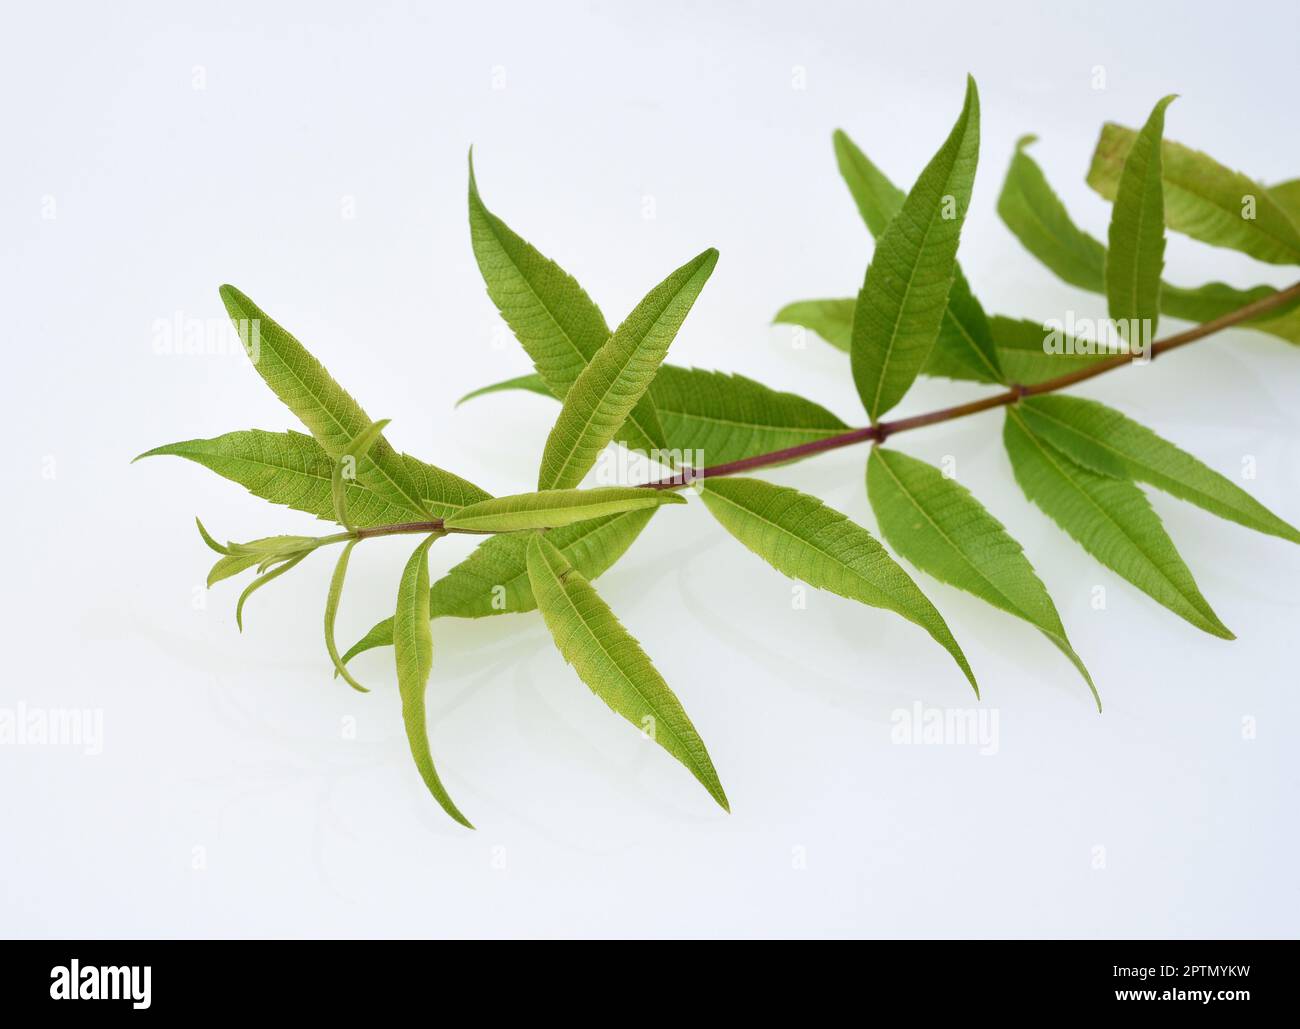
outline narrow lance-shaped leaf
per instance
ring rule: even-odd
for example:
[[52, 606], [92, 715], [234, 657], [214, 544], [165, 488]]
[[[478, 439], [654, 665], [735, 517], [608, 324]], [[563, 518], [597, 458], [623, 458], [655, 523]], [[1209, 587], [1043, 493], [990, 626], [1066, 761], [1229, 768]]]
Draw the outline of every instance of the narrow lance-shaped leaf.
[[825, 298], [792, 302], [781, 308], [773, 318], [774, 324], [788, 324], [811, 330], [827, 342], [846, 353], [851, 351], [853, 317], [856, 300], [852, 298]]
[[911, 578], [867, 531], [816, 498], [787, 487], [780, 487], [761, 480], [737, 477], [706, 479], [701, 493], [707, 507], [728, 532], [783, 574], [861, 603], [893, 611], [919, 626], [950, 653], [978, 695], [978, 686], [964, 655], [941, 616]]
[[1034, 432], [1080, 465], [1100, 474], [1143, 481], [1219, 516], [1258, 531], [1300, 543], [1300, 533], [1229, 480], [1162, 437], [1110, 407], [1088, 399], [1064, 396], [1044, 396], [1024, 399], [1020, 414]]
[[335, 624], [351, 553], [359, 540], [353, 539], [347, 542], [341, 552], [331, 579], [328, 593], [324, 619], [324, 632], [327, 651], [336, 671], [351, 687], [360, 692], [369, 692], [348, 671], [338, 652], [335, 635]]
[[[1074, 224], [1057, 194], [1052, 190], [1038, 164], [1023, 149], [1036, 138], [1028, 135], [1019, 141], [998, 201], [998, 213], [1020, 242], [1063, 281], [1092, 292], [1105, 293], [1106, 246]], [[1159, 292], [1159, 307], [1162, 314], [1195, 322], [1207, 322], [1277, 292], [1266, 285], [1242, 290], [1217, 281], [1194, 287], [1182, 287], [1162, 281]], [[1295, 343], [1300, 343], [1300, 315], [1294, 307], [1285, 307], [1248, 320], [1242, 325]], [[1008, 369], [1012, 381], [1027, 382]], [[999, 356], [1005, 360], [999, 341]]]
[[928, 360], [941, 327], [952, 283], [960, 230], [969, 206], [978, 155], [979, 129], [978, 97], [973, 79], [969, 79], [965, 103], [953, 131], [920, 176], [897, 215], [881, 235], [866, 274], [854, 314], [851, 355], [853, 376], [860, 396], [873, 424], [903, 397]]
[[335, 520], [348, 529], [355, 527], [349, 520], [347, 502], [346, 483], [356, 479], [356, 465], [359, 460], [365, 457], [384, 429], [390, 423], [391, 419], [381, 419], [368, 426], [349, 442], [340, 456], [335, 459], [331, 483]]
[[675, 493], [636, 487], [604, 487], [585, 490], [574, 489], [554, 490], [495, 498], [465, 507], [444, 521], [445, 528], [465, 529], [500, 533], [558, 527], [629, 511], [655, 507], [671, 503], [685, 503], [685, 498]]
[[429, 580], [427, 558], [428, 550], [439, 534], [434, 534], [422, 541], [410, 557], [400, 581], [394, 618], [394, 640], [397, 675], [404, 722], [411, 752], [421, 776], [430, 792], [442, 807], [453, 819], [469, 828], [474, 828], [452, 801], [435, 770], [428, 738], [426, 720], [426, 689], [432, 666], [433, 646], [429, 615]]
[[280, 576], [288, 572], [304, 559], [310, 551], [306, 551], [285, 559], [277, 566], [261, 575], [246, 587], [238, 599], [236, 607], [236, 620], [238, 629], [242, 632], [242, 612], [246, 602], [252, 594]]
[[577, 486], [606, 445], [613, 439], [637, 401], [646, 393], [674, 337], [716, 265], [718, 251], [709, 249], [671, 274], [650, 292], [590, 360], [565, 396], [563, 406], [544, 448], [538, 483], [539, 489], [562, 489]]
[[[1242, 173], [1231, 170], [1204, 153], [1171, 141], [1163, 142], [1161, 163], [1165, 197], [1163, 219], [1170, 228], [1209, 244], [1238, 250], [1262, 262], [1290, 265], [1300, 263], [1300, 226], [1294, 223], [1272, 193]], [[1122, 126], [1107, 122], [1096, 146], [1087, 178], [1088, 184], [1106, 199], [1115, 199], [1122, 179], [1122, 172], [1139, 134]]]
[[880, 237], [903, 206], [906, 196], [867, 156], [845, 132], [837, 129], [833, 134], [833, 144], [837, 165], [864, 222], [873, 237]]
[[261, 557], [255, 553], [237, 553], [231, 550], [229, 546], [218, 543], [208, 532], [200, 519], [196, 517], [195, 522], [201, 537], [206, 545], [221, 556], [211, 569], [207, 578], [206, 584], [209, 589], [217, 582], [236, 575], [259, 562]]
[[535, 393], [553, 399], [563, 399], [553, 393], [539, 373], [531, 373], [526, 375], [515, 377], [478, 388], [466, 394], [456, 401], [455, 407], [458, 407], [470, 400], [495, 393], [521, 390]]
[[1100, 241], [1078, 228], [1049, 184], [1039, 165], [1025, 152], [1025, 148], [1037, 140], [1035, 135], [1025, 135], [1018, 140], [997, 204], [997, 211], [1002, 220], [1028, 250], [1065, 282], [1093, 292], [1105, 292], [1106, 248]]
[[1146, 347], [1153, 340], [1158, 317], [1165, 244], [1161, 171], [1161, 142], [1166, 108], [1175, 98], [1171, 94], [1158, 102], [1128, 155], [1117, 190], [1109, 231], [1109, 244], [1105, 272], [1109, 314], [1131, 345]]
[[1003, 437], [1017, 482], [1028, 497], [1101, 563], [1198, 628], [1222, 638], [1231, 639], [1234, 635], [1223, 625], [1200, 592], [1192, 576], [1141, 490], [1131, 483], [1087, 470], [1050, 445], [1030, 428], [1019, 411], [1008, 408]]
[[232, 552], [228, 546], [224, 546], [216, 541], [211, 535], [198, 517], [196, 516], [195, 521], [197, 529], [203, 541], [210, 549], [219, 554], [228, 555]]
[[664, 365], [651, 386], [670, 449], [689, 463], [716, 465], [819, 440], [848, 431], [849, 426], [823, 406], [796, 394], [777, 390], [742, 375]]
[[217, 582], [233, 576], [251, 567], [256, 567], [261, 573], [273, 565], [307, 553], [319, 545], [319, 538], [296, 535], [277, 535], [240, 543], [232, 542], [222, 545], [212, 538], [200, 521], [195, 519], [202, 539], [209, 548], [222, 555], [210, 571], [207, 582], [209, 588]]
[[[1045, 349], [1044, 344], [1049, 331], [1045, 325], [1037, 321], [994, 315], [986, 319], [997, 355], [999, 367], [1006, 381], [1028, 385], [1071, 372], [1119, 352], [1096, 345], [1092, 341], [1061, 335], [1062, 346], [1059, 351]], [[784, 320], [810, 328], [845, 352], [850, 347], [846, 328], [843, 339], [832, 339], [824, 335], [824, 331], [834, 331], [835, 319], [840, 318], [845, 326], [850, 326], [855, 300], [847, 298], [816, 302], [825, 305], [838, 305], [839, 315], [828, 315], [824, 323], [812, 318], [802, 322], [799, 304], [788, 305], [781, 313]], [[979, 381], [986, 381], [973, 375], [936, 348], [924, 374]], [[1099, 283], [1098, 291], [1105, 289]]]
[[1024, 385], [1031, 385], [1084, 369], [1114, 356], [1121, 351], [1099, 345], [1089, 339], [1076, 338], [1065, 332], [1063, 327], [1052, 326], [1026, 319], [1013, 319], [995, 315], [990, 320], [990, 326], [997, 343], [1000, 360], [1011, 381]]
[[889, 448], [874, 446], [867, 465], [867, 491], [882, 532], [895, 551], [935, 578], [964, 590], [1038, 628], [1073, 663], [1088, 684], [1100, 711], [1101, 703], [1090, 676], [1067, 637], [1056, 608], [1021, 547], [968, 490], [930, 465]]
[[[938, 334], [923, 372], [931, 375], [987, 382], [1001, 382], [1003, 377], [984, 310], [970, 289], [959, 263], [953, 262], [953, 281]], [[905, 203], [905, 195], [867, 157], [844, 132], [837, 130], [833, 138], [838, 166], [872, 237], [880, 237]], [[833, 343], [839, 345], [826, 331], [836, 334], [844, 333], [844, 350], [850, 350], [853, 312], [851, 307], [842, 328], [832, 301], [825, 301], [820, 309], [810, 309], [804, 304], [787, 306], [777, 317], [777, 321], [794, 321], [811, 314], [818, 318], [821, 326], [813, 329]]]
[[218, 582], [234, 576], [260, 563], [261, 559], [257, 554], [233, 554], [219, 559], [212, 567], [207, 577], [206, 584], [209, 589]]
[[[349, 443], [372, 423], [360, 405], [331, 377], [322, 365], [291, 335], [233, 286], [223, 285], [219, 294], [246, 343], [255, 368], [274, 392], [306, 426], [331, 459], [340, 457]], [[411, 477], [401, 456], [382, 437], [372, 446], [367, 457], [358, 462], [357, 480], [414, 513], [426, 513], [417, 483]]]
[[[603, 314], [574, 278], [522, 238], [486, 207], [478, 192], [471, 151], [469, 174], [469, 213], [472, 247], [490, 297], [530, 357], [551, 392], [561, 399], [611, 335]], [[631, 447], [649, 450], [661, 444], [662, 430], [650, 398], [641, 398], [630, 413], [623, 433]]]
[[642, 649], [584, 577], [543, 534], [530, 536], [527, 552], [529, 578], [538, 606], [562, 656], [599, 698], [666, 749], [692, 773], [721, 807], [729, 811], [729, 803], [704, 744], [680, 703]]
[[[528, 579], [526, 563], [527, 534], [503, 534], [490, 537], [473, 550], [469, 556], [431, 586], [430, 594], [430, 617], [476, 618], [536, 610], [536, 604]], [[623, 555], [651, 518], [654, 507], [575, 524], [546, 533], [549, 539], [588, 580], [598, 578]], [[393, 620], [389, 618], [377, 624], [342, 657], [345, 663], [366, 650], [392, 645]]]
[[[136, 458], [166, 455], [177, 456], [195, 462], [240, 485], [258, 497], [330, 521], [336, 520], [331, 488], [333, 460], [312, 437], [299, 433], [250, 430], [229, 433], [215, 438], [184, 441], [158, 447]], [[486, 492], [466, 480], [404, 454], [399, 456], [422, 498], [422, 510], [435, 517], [442, 517], [466, 505], [489, 497]], [[356, 528], [401, 523], [422, 512], [404, 504], [393, 503], [387, 496], [356, 481], [344, 481], [348, 516]]]
[[[1268, 195], [1290, 222], [1294, 226], [1300, 229], [1300, 179], [1293, 179], [1268, 187]], [[1168, 144], [1174, 147], [1178, 144]]]
[[[718, 464], [779, 450], [842, 433], [850, 427], [823, 406], [796, 394], [776, 390], [741, 375], [664, 364], [649, 388], [664, 427], [667, 452], [674, 462], [692, 463], [702, 454], [707, 464]], [[473, 392], [463, 399], [518, 388], [550, 395], [539, 376], [505, 381]]]

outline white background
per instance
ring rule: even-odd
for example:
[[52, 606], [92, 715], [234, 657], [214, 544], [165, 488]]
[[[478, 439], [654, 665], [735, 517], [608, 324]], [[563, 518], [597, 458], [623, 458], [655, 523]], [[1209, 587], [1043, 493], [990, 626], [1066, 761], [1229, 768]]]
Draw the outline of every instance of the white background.
[[[999, 718], [998, 749], [891, 744], [891, 714], [914, 703], [968, 709], [975, 700], [946, 655], [898, 617], [815, 592], [794, 611], [790, 583], [726, 536], [699, 504], [663, 512], [599, 587], [674, 686], [707, 742], [735, 810], [724, 815], [684, 771], [593, 698], [554, 651], [538, 615], [436, 623], [429, 727], [442, 776], [479, 831], [456, 827], [428, 797], [409, 759], [387, 650], [357, 662], [375, 692], [361, 697], [332, 680], [320, 633], [330, 556], [317, 557], [249, 602], [242, 637], [233, 624], [234, 583], [200, 589], [211, 557], [192, 528], [196, 512], [223, 539], [324, 529], [181, 460], [128, 461], [155, 444], [249, 427], [298, 427], [240, 356], [164, 356], [155, 351], [158, 320], [224, 318], [216, 286], [234, 282], [307, 343], [402, 447], [501, 493], [529, 488], [555, 405], [516, 393], [452, 409], [463, 391], [530, 368], [518, 346], [493, 347], [499, 324], [472, 259], [465, 218], [466, 150], [473, 143], [486, 202], [581, 281], [616, 323], [654, 282], [709, 244], [721, 249], [720, 265], [673, 348], [675, 362], [737, 371], [818, 399], [855, 425], [863, 421], [844, 356], [813, 339], [800, 351], [770, 317], [787, 300], [854, 293], [871, 248], [831, 156], [830, 131], [841, 126], [898, 182], [908, 185], [952, 126], [968, 69], [978, 78], [983, 108], [982, 168], [961, 248], [966, 272], [988, 311], [1035, 318], [1103, 315], [1103, 301], [1060, 284], [1020, 248], [993, 211], [1015, 138], [1040, 133], [1035, 155], [1079, 222], [1104, 239], [1108, 208], [1082, 181], [1102, 121], [1141, 122], [1160, 95], [1179, 92], [1166, 131], [1269, 183], [1300, 175], [1295, 119], [1297, 6], [1285, 1], [1219, 10], [1127, 2], [1063, 4], [61, 4], [5, 5], [0, 263], [7, 325], [3, 708], [96, 708], [105, 719], [102, 755], [67, 747], [0, 746], [0, 930], [6, 935], [521, 935], [1280, 936], [1300, 931], [1295, 882], [1297, 549], [1157, 495], [1153, 499], [1205, 593], [1239, 638], [1230, 644], [1199, 633], [1096, 564], [1018, 494], [993, 413], [898, 439], [904, 451], [935, 462], [950, 454], [965, 482], [1025, 544], [1107, 701], [1100, 718], [1073, 669], [1031, 628], [921, 576], [964, 647]], [[1253, 455], [1252, 493], [1292, 522], [1300, 520], [1300, 352], [1270, 337], [1232, 331], [1153, 366], [1104, 377], [1079, 392], [1111, 401], [1235, 478]], [[389, 612], [409, 539], [358, 550], [339, 625], [348, 641]], [[1177, 283], [1288, 284], [1296, 273], [1174, 237], [1166, 276]], [[873, 527], [858, 448], [774, 472]], [[977, 394], [975, 387], [923, 380], [896, 411], [907, 415]], [[456, 539], [434, 548], [435, 575], [468, 550]]]

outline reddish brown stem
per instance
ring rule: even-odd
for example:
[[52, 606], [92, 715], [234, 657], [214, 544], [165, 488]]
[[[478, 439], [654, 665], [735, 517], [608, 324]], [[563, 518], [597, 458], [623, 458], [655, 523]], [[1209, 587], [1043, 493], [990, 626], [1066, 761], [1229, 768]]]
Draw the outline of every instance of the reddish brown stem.
[[[897, 433], [953, 420], [1015, 403], [1026, 396], [1042, 395], [1060, 390], [1129, 364], [1141, 355], [1127, 352], [1098, 362], [1082, 369], [1029, 386], [1013, 385], [1007, 391], [974, 401], [906, 418], [883, 422], [796, 446], [731, 462], [690, 470], [642, 485], [652, 489], [678, 489], [704, 478], [730, 475], [787, 462], [871, 440], [880, 442]], [[1151, 347], [1151, 359], [1300, 299], [1300, 287], [1298, 283], [1217, 318], [1153, 343]]]

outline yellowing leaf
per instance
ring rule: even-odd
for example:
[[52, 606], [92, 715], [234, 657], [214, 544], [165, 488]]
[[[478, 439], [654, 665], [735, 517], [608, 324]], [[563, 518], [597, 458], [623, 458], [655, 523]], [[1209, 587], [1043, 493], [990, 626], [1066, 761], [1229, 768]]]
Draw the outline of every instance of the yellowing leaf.
[[[1292, 265], [1300, 263], [1300, 230], [1269, 191], [1241, 173], [1229, 169], [1206, 154], [1168, 140], [1162, 146], [1161, 166], [1164, 183], [1164, 221], [1170, 228], [1212, 245], [1233, 248], [1263, 262]], [[1106, 199], [1116, 198], [1122, 170], [1139, 134], [1122, 126], [1107, 122], [1096, 147], [1087, 179], [1089, 185]]]
[[402, 706], [402, 713], [411, 752], [421, 776], [430, 792], [446, 812], [456, 821], [469, 828], [474, 828], [453, 802], [442, 783], [434, 766], [427, 733], [425, 693], [432, 666], [433, 646], [429, 615], [429, 580], [427, 558], [429, 547], [439, 535], [433, 534], [420, 543], [409, 559], [400, 581], [394, 618], [394, 644], [398, 683]]
[[587, 581], [543, 534], [529, 538], [527, 557], [529, 579], [540, 610], [561, 654], [598, 697], [679, 760], [700, 782], [721, 807], [729, 811], [729, 803], [703, 742], [678, 700], [639, 645]]

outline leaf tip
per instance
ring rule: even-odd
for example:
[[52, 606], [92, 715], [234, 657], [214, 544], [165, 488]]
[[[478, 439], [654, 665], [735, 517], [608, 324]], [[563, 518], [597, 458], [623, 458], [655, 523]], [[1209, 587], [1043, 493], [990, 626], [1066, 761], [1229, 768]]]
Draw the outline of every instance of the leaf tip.
[[208, 532], [198, 516], [195, 516], [195, 522], [200, 535], [206, 545], [216, 553], [227, 556], [231, 553], [229, 547], [220, 545]]
[[474, 152], [472, 143], [468, 152], [468, 187], [471, 203], [476, 201], [481, 204], [476, 178], [474, 162]]

